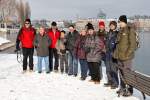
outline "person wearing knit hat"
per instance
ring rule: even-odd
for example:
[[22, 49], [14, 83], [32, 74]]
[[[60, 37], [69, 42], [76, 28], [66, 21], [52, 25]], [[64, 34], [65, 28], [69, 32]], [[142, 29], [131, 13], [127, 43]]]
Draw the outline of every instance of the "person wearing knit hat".
[[[104, 21], [100, 21], [99, 24], [99, 29], [97, 33], [97, 34], [101, 41], [105, 44], [106, 35], [105, 26], [105, 22]], [[106, 59], [105, 48], [104, 48], [101, 54], [102, 58], [100, 62], [100, 67], [102, 62], [103, 61], [106, 67]], [[102, 69], [99, 70], [102, 71]], [[101, 71], [101, 73], [102, 73], [102, 72]], [[102, 76], [102, 75], [101, 74], [101, 76]]]
[[90, 23], [88, 23], [87, 26], [87, 30], [91, 30], [90, 29], [94, 30], [94, 26]]
[[94, 28], [92, 24], [91, 23], [87, 23], [85, 27], [86, 31], [90, 30], [88, 29], [93, 29], [94, 31]]
[[[126, 15], [123, 15], [119, 17], [119, 24], [120, 28], [119, 32], [117, 36], [117, 40], [120, 40], [118, 41], [117, 42], [116, 48], [113, 53], [113, 58], [117, 59], [118, 61], [122, 66], [119, 67], [123, 67], [123, 68], [128, 70], [132, 70], [132, 62], [134, 58], [135, 54], [136, 46], [137, 48], [136, 34], [135, 30], [130, 27], [129, 26], [127, 23], [127, 19]], [[122, 78], [121, 79], [120, 78], [121, 82], [121, 83], [119, 91], [117, 91], [117, 93], [122, 95], [123, 96], [128, 97], [126, 96], [131, 96], [133, 93], [133, 87], [129, 85], [127, 91], [123, 91], [128, 87], [125, 86], [127, 86]], [[123, 71], [122, 69], [119, 69], [122, 73], [120, 73], [120, 76], [124, 77], [123, 74], [122, 75]]]
[[105, 25], [104, 21], [100, 21], [99, 24], [99, 29], [98, 34], [99, 36], [103, 35], [104, 37], [105, 33]]
[[104, 21], [100, 21], [99, 24], [99, 28], [102, 28], [100, 27], [105, 28], [105, 24]]
[[[19, 31], [16, 41], [16, 52], [20, 50], [21, 49], [22, 49], [23, 55], [23, 73], [26, 73], [27, 71], [28, 61], [28, 57], [29, 59], [29, 71], [32, 72], [33, 72], [34, 66], [33, 62], [34, 46], [33, 44], [34, 38], [36, 34], [36, 30], [32, 27], [31, 22], [31, 20], [30, 19], [26, 19], [24, 25]], [[21, 47], [20, 45], [21, 43]]]
[[101, 67], [99, 65], [101, 64], [99, 64], [101, 60], [101, 53], [103, 52], [101, 52], [104, 46], [103, 42], [101, 41], [99, 37], [98, 37], [94, 31], [94, 28], [92, 24], [88, 24], [87, 27], [88, 25], [87, 29], [88, 29], [87, 33], [88, 35], [85, 43], [85, 47], [84, 48], [87, 56], [87, 60], [90, 74], [91, 78], [92, 79], [88, 81], [90, 82], [94, 82], [96, 84], [100, 84], [100, 82], [102, 78], [101, 74], [102, 76], [102, 74], [100, 70], [101, 70]]

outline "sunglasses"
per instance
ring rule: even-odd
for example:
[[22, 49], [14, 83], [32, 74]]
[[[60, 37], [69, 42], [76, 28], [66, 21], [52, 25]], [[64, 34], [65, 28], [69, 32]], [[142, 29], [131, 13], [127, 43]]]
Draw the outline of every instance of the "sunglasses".
[[26, 23], [24, 24], [29, 25], [31, 23]]

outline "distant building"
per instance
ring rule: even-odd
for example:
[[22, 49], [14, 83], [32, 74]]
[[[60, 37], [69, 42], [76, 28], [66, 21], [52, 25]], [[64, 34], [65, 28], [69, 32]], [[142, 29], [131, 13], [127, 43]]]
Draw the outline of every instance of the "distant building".
[[90, 18], [88, 19], [81, 19], [77, 20], [75, 24], [77, 29], [80, 30], [86, 27], [85, 26], [85, 25], [90, 22], [91, 23], [94, 25], [95, 30], [98, 30], [99, 25], [98, 27], [100, 21], [104, 21], [105, 22], [106, 30], [108, 30], [108, 26], [110, 21], [115, 20], [117, 19], [100, 19], [96, 18], [98, 19], [94, 18]]

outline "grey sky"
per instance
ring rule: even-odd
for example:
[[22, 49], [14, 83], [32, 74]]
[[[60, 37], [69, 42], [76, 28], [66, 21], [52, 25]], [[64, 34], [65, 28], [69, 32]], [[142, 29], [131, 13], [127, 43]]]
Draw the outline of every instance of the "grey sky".
[[138, 14], [145, 14], [150, 15], [150, 0], [27, 0], [30, 4], [32, 12], [32, 19], [42, 19], [44, 18], [54, 20], [71, 19], [75, 19], [77, 15], [82, 18], [96, 17], [98, 12], [100, 8], [105, 12], [106, 12], [108, 17], [115, 18], [122, 14], [125, 14], [129, 16], [131, 15]]

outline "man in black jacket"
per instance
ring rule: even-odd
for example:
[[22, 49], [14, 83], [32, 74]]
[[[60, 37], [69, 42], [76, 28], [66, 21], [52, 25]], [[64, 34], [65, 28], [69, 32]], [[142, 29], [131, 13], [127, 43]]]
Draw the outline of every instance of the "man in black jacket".
[[70, 25], [69, 28], [69, 32], [66, 38], [66, 48], [69, 52], [69, 68], [68, 75], [72, 75], [77, 76], [78, 72], [78, 61], [77, 57], [73, 51], [74, 51], [75, 43], [75, 42], [77, 39], [79, 35], [79, 34], [78, 30], [77, 32], [74, 26], [72, 25]]

